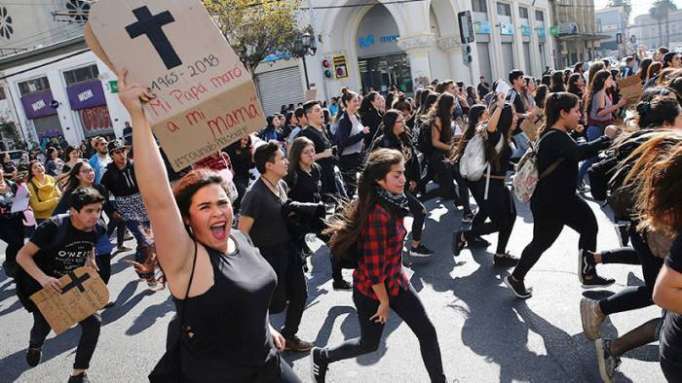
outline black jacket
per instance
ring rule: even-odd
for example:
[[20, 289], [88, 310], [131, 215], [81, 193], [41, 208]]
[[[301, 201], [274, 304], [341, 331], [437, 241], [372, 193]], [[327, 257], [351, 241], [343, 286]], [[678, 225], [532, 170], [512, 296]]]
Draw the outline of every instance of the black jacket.
[[380, 126], [383, 120], [383, 117], [381, 113], [373, 107], [370, 106], [369, 110], [361, 116], [361, 121], [363, 125], [369, 128], [370, 132], [365, 138], [365, 146], [368, 147], [378, 135], [379, 126]]
[[104, 174], [101, 180], [101, 184], [105, 186], [114, 197], [126, 197], [140, 192], [136, 181], [134, 168], [132, 160], [128, 160], [127, 164], [123, 169], [119, 169], [113, 162], [108, 165]]
[[344, 148], [351, 146], [362, 140], [365, 136], [364, 132], [360, 132], [354, 135], [351, 135], [352, 130], [353, 126], [348, 115], [348, 112], [344, 111], [340, 118], [338, 122], [337, 128], [334, 139], [337, 146], [339, 155], [343, 153]]
[[407, 137], [401, 144], [395, 136], [391, 135], [381, 135], [375, 139], [371, 149], [373, 151], [379, 148], [383, 148], [394, 149], [403, 152], [402, 148], [406, 145], [411, 154], [410, 160], [405, 163], [405, 175], [408, 181], [414, 181], [419, 182], [420, 178], [420, 167], [416, 149], [413, 144], [411, 138]]

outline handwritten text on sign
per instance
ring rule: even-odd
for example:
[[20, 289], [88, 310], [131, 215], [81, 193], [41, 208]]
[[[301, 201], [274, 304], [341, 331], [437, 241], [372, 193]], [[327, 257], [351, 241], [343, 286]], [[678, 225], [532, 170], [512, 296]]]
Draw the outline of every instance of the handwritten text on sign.
[[[92, 8], [89, 22], [96, 42], [101, 49], [92, 49], [115, 67], [128, 69], [130, 81], [145, 84], [157, 97], [145, 106], [146, 114], [174, 169], [178, 170], [207, 156], [265, 125], [263, 113], [251, 77], [217, 28], [199, 0], [100, 0]], [[89, 45], [93, 45], [92, 39], [88, 39]]]

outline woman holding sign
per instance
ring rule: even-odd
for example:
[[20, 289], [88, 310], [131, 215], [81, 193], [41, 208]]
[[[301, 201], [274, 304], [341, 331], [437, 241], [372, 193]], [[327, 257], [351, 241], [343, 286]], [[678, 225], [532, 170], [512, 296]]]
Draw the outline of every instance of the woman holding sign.
[[[284, 348], [284, 338], [270, 326], [268, 309], [271, 297], [277, 283], [274, 271], [245, 235], [231, 228], [233, 215], [230, 200], [223, 179], [208, 170], [195, 170], [183, 177], [172, 192], [161, 156], [142, 106], [153, 98], [149, 91], [137, 84], [126, 84], [126, 71], [119, 75], [120, 99], [132, 118], [134, 147], [136, 156], [134, 165], [141, 193], [152, 223], [159, 262], [164, 271], [179, 314], [169, 327], [168, 354], [150, 375], [150, 381], [168, 381], [171, 377], [186, 382], [300, 382], [292, 370], [280, 357], [277, 351]], [[177, 363], [170, 362], [170, 357], [181, 362]]]

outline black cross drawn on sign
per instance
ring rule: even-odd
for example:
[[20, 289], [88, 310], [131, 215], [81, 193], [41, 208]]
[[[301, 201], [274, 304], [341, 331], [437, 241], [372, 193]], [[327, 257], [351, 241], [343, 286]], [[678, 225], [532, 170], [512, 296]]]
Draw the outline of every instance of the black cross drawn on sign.
[[74, 288], [78, 288], [80, 292], [84, 292], [85, 290], [83, 283], [90, 278], [90, 275], [86, 273], [80, 277], [80, 278], [76, 276], [74, 272], [69, 272], [67, 275], [71, 278], [71, 282], [64, 286], [62, 290], [62, 294], [67, 292]]
[[146, 35], [162, 59], [167, 69], [171, 69], [181, 65], [182, 63], [176, 52], [167, 37], [163, 31], [162, 27], [167, 24], [174, 22], [175, 20], [171, 13], [167, 10], [156, 15], [152, 15], [148, 7], [144, 6], [132, 10], [138, 21], [127, 26], [126, 30], [131, 38], [134, 39], [142, 35]]

